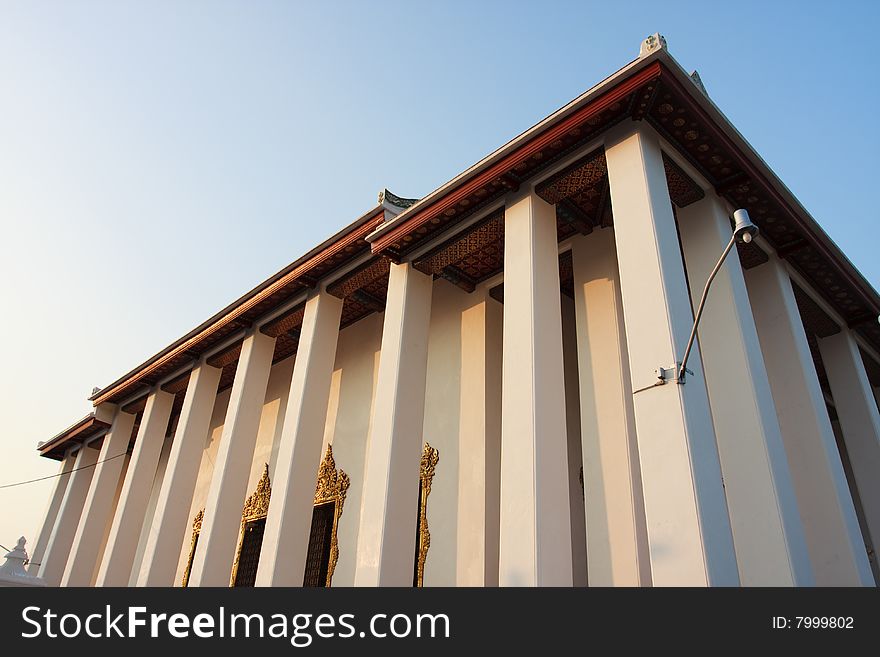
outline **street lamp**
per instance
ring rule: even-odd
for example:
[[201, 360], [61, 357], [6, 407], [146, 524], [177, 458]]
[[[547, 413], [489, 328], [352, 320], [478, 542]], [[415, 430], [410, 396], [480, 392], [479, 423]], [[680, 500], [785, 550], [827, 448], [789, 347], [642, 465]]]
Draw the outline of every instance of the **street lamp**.
[[751, 222], [747, 209], [738, 209], [733, 213], [735, 226], [730, 240], [712, 271], [703, 290], [695, 315], [694, 323], [689, 337], [681, 363], [677, 367], [675, 379], [678, 384], [685, 384], [685, 376], [687, 372], [686, 364], [693, 346], [698, 325], [701, 318], [708, 292], [713, 281], [731, 250], [736, 242], [749, 244], [758, 233], [758, 227]]

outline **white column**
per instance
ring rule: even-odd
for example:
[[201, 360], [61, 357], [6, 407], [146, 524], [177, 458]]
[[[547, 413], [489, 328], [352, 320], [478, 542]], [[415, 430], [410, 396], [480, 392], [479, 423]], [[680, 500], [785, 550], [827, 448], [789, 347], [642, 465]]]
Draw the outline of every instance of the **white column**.
[[34, 547], [30, 552], [30, 560], [28, 571], [30, 575], [37, 576], [39, 567], [42, 561], [51, 535], [58, 519], [58, 513], [64, 498], [70, 478], [70, 472], [73, 468], [76, 460], [76, 454], [72, 449], [68, 449], [61, 463], [59, 476], [55, 478], [53, 489], [44, 518], [42, 526], [34, 543]]
[[256, 330], [245, 338], [239, 358], [206, 502], [202, 528], [189, 582], [191, 586], [228, 586], [241, 523], [241, 509], [247, 494], [247, 487], [276, 341]]
[[[745, 586], [812, 586], [815, 582], [765, 366], [739, 260], [734, 249], [716, 276], [706, 302], [698, 336], [718, 446], [741, 582]], [[706, 282], [732, 235], [729, 215], [719, 199], [711, 191], [704, 199], [679, 210], [678, 219], [693, 305], [698, 305]]]
[[819, 340], [819, 347], [838, 417], [869, 536], [874, 547], [880, 545], [880, 416], [859, 349], [850, 330], [844, 328], [840, 333]]
[[457, 511], [457, 533], [456, 582], [457, 586], [498, 586], [498, 570], [500, 494], [502, 327], [502, 306], [483, 289], [472, 293], [483, 295], [482, 299], [461, 313], [461, 357], [459, 451], [459, 489]]
[[699, 352], [696, 348], [687, 365], [695, 374], [684, 386], [671, 381], [658, 386], [657, 368], [673, 369], [683, 355], [693, 318], [658, 138], [655, 133], [644, 126], [634, 132], [631, 123], [605, 143], [615, 228], [615, 233], [644, 497], [653, 585], [737, 585], [739, 581], [713, 426]]
[[97, 565], [101, 557], [101, 548], [111, 516], [131, 437], [136, 416], [118, 409], [115, 414], [109, 432], [105, 435], [91, 482], [65, 571], [61, 582], [62, 586], [90, 586]]
[[72, 471], [58, 512], [57, 520], [48, 539], [47, 545], [40, 561], [39, 569], [36, 574], [53, 587], [60, 584], [70, 553], [71, 546], [82, 515], [83, 507], [90, 486], [95, 466], [100, 450], [83, 445], [76, 453]]
[[873, 582], [856, 516], [801, 319], [797, 307], [791, 282], [782, 264], [772, 255], [769, 262], [744, 272], [746, 283], [800, 512], [816, 583], [821, 586], [846, 586], [869, 585]]
[[591, 586], [630, 586], [651, 585], [647, 537], [637, 447], [628, 358], [613, 231], [601, 230], [573, 241], [572, 247], [577, 334], [587, 549], [588, 581]]
[[305, 569], [311, 526], [316, 477], [320, 460], [343, 301], [325, 292], [319, 292], [307, 300], [295, 361], [274, 474], [273, 487], [265, 528], [256, 582], [258, 586], [301, 586]]
[[408, 586], [412, 585], [416, 527], [418, 512], [419, 461], [422, 449], [428, 338], [433, 279], [415, 270], [409, 263], [391, 266], [373, 411], [366, 455], [355, 581], [355, 586]]
[[128, 584], [140, 534], [168, 425], [175, 395], [161, 390], [153, 391], [148, 397], [110, 530], [107, 543], [99, 568], [96, 582], [96, 586], [124, 586]]
[[189, 504], [180, 501], [192, 499], [206, 442], [222, 370], [201, 362], [191, 373], [155, 511], [153, 524], [149, 532], [137, 586], [172, 586], [182, 545], [189, 525]]
[[573, 581], [564, 379], [558, 254], [555, 209], [530, 190], [509, 198], [505, 211], [504, 283], [502, 405], [500, 548], [499, 583], [503, 586], [571, 586]]

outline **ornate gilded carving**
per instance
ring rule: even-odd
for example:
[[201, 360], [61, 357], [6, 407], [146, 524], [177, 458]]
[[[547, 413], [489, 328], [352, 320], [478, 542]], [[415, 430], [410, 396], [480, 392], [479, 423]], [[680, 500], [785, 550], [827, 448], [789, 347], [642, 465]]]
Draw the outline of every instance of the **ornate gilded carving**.
[[426, 442], [424, 446], [420, 464], [420, 483], [421, 489], [419, 515], [419, 539], [416, 569], [416, 586], [422, 587], [424, 579], [424, 571], [427, 553], [430, 546], [430, 535], [427, 518], [427, 502], [431, 489], [436, 467], [439, 460], [439, 453], [437, 449], [432, 447]]
[[250, 522], [262, 519], [267, 516], [271, 494], [271, 484], [268, 465], [265, 463], [263, 473], [253, 493], [247, 498], [243, 507], [241, 524], [238, 544], [230, 578], [230, 586], [234, 586], [238, 570], [245, 533], [246, 525]]
[[181, 587], [187, 587], [194, 559], [196, 548], [202, 525], [204, 514], [204, 508], [195, 515], [192, 525], [191, 543], [186, 565], [181, 582]]
[[258, 482], [254, 492], [247, 499], [244, 505], [242, 513], [242, 522], [246, 522], [252, 520], [266, 517], [268, 511], [271, 494], [271, 485], [268, 464], [265, 464], [261, 478]]
[[319, 466], [314, 501], [315, 506], [334, 502], [334, 515], [331, 533], [330, 553], [327, 571], [326, 586], [330, 588], [333, 575], [339, 556], [339, 552], [337, 532], [339, 519], [342, 513], [347, 493], [350, 486], [349, 476], [343, 470], [337, 470], [332, 450], [332, 446], [328, 444], [324, 458]]

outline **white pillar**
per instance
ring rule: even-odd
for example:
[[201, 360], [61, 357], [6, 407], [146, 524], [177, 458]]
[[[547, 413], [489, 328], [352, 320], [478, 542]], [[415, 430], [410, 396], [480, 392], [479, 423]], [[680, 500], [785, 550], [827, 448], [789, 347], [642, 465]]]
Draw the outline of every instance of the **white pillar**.
[[821, 586], [869, 585], [873, 582], [856, 516], [824, 401], [788, 274], [774, 255], [770, 261], [744, 272], [747, 287], [800, 512], [816, 583]]
[[456, 586], [498, 586], [498, 570], [500, 494], [502, 327], [502, 306], [488, 295], [487, 290], [483, 289], [473, 293], [484, 297], [461, 313], [461, 353], [458, 504], [457, 509], [457, 531]]
[[631, 586], [650, 585], [650, 567], [638, 455], [627, 349], [613, 231], [602, 230], [574, 240], [572, 245], [581, 411], [581, 430], [587, 546], [588, 581], [591, 586]]
[[148, 535], [137, 586], [172, 586], [182, 545], [189, 526], [189, 505], [179, 503], [183, 500], [191, 500], [195, 489], [202, 456], [206, 442], [222, 370], [202, 362], [191, 371], [176, 432], [172, 444], [154, 515], [154, 521]]
[[106, 547], [99, 567], [96, 586], [124, 586], [128, 584], [134, 559], [162, 448], [167, 430], [174, 399], [174, 395], [160, 389], [153, 392], [148, 397], [110, 530]]
[[62, 581], [62, 586], [90, 586], [97, 565], [101, 557], [101, 548], [114, 508], [114, 503], [122, 474], [136, 416], [118, 409], [115, 414], [109, 432], [105, 435], [91, 482]]
[[275, 346], [275, 339], [256, 330], [245, 338], [239, 358], [206, 502], [202, 528], [189, 582], [191, 586], [228, 586], [241, 524], [241, 509], [247, 494], [247, 487]]
[[307, 300], [292, 377], [274, 474], [272, 497], [268, 511], [256, 581], [258, 586], [302, 586], [310, 535], [316, 476], [319, 467], [343, 301], [325, 292], [320, 292]]
[[55, 479], [53, 489], [44, 518], [43, 523], [29, 557], [30, 561], [28, 571], [30, 575], [37, 576], [44, 555], [51, 535], [58, 519], [58, 514], [65, 495], [70, 477], [70, 472], [73, 468], [76, 460], [76, 454], [69, 448], [62, 460], [59, 475]]
[[693, 318], [657, 134], [645, 127], [635, 130], [629, 125], [605, 142], [629, 360], [651, 562], [653, 585], [737, 585], [739, 581], [713, 426], [699, 352], [696, 348], [687, 365], [696, 373], [684, 386], [670, 380], [658, 386], [657, 368], [673, 369], [684, 353]]
[[[745, 586], [813, 586], [815, 582], [762, 353], [739, 260], [734, 248], [715, 278], [708, 296], [698, 332], [698, 336], [718, 446], [741, 582]], [[679, 210], [678, 219], [693, 305], [698, 305], [706, 282], [732, 235], [729, 215], [719, 199], [711, 191], [704, 199]]]
[[500, 548], [499, 583], [504, 586], [571, 586], [573, 581], [567, 443], [558, 253], [555, 209], [530, 190], [509, 198], [505, 212], [504, 284], [502, 404]]
[[363, 493], [354, 582], [356, 586], [410, 586], [412, 582], [418, 508], [419, 462], [422, 449], [428, 338], [432, 292], [432, 279], [414, 269], [409, 262], [391, 266], [374, 403], [365, 461]]
[[74, 537], [82, 515], [83, 507], [90, 485], [94, 471], [94, 465], [98, 458], [99, 450], [84, 445], [76, 452], [73, 467], [58, 513], [57, 519], [50, 535], [36, 574], [51, 586], [59, 586], [66, 567]]
[[869, 536], [874, 547], [880, 545], [880, 416], [859, 349], [850, 330], [844, 328], [840, 333], [819, 340], [819, 347], [838, 417]]

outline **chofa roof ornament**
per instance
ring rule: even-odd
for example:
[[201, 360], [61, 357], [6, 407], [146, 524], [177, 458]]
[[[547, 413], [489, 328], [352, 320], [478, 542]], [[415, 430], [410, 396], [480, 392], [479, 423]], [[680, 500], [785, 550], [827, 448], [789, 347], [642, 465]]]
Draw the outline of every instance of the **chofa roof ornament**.
[[642, 58], [658, 50], [663, 50], [667, 48], [665, 37], [658, 33], [649, 36], [641, 43], [639, 57]]
[[389, 221], [417, 202], [419, 199], [404, 198], [395, 195], [386, 188], [379, 192], [378, 199], [378, 204], [382, 206], [385, 212], [384, 221]]

